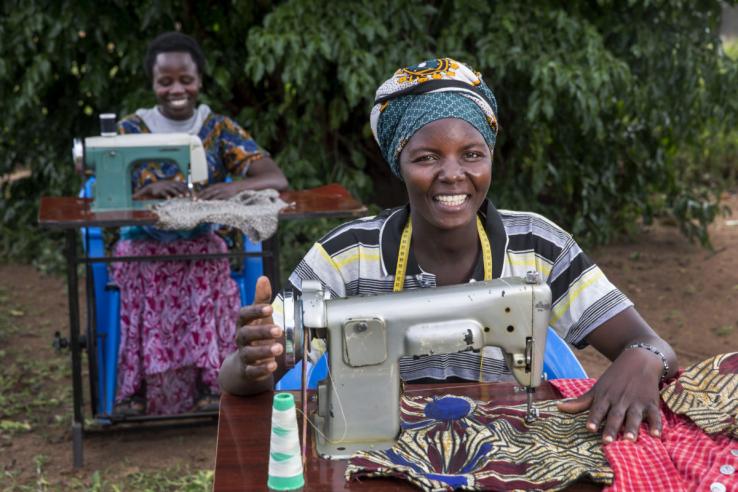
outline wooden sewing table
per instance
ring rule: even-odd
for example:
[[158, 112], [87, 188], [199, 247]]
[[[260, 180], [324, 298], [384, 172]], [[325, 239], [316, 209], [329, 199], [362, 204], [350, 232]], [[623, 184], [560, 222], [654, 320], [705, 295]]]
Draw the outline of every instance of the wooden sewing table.
[[[239, 397], [227, 394], [222, 395], [220, 404], [214, 482], [214, 492], [234, 492], [267, 490], [267, 481], [273, 392], [268, 392], [249, 397]], [[419, 490], [408, 482], [399, 479], [381, 478], [369, 478], [358, 481], [347, 482], [344, 477], [346, 461], [323, 459], [317, 456], [312, 437], [312, 430], [309, 428], [307, 460], [304, 471], [305, 491], [326, 491], [357, 490], [385, 492]], [[515, 383], [406, 385], [404, 393], [414, 395], [455, 394], [502, 404], [520, 404], [526, 401], [525, 392], [515, 392]], [[536, 390], [535, 399], [541, 400], [561, 397], [549, 383], [545, 382]], [[565, 490], [572, 491], [599, 491], [602, 487], [588, 482], [577, 482]], [[314, 411], [316, 405], [309, 391], [309, 411]], [[295, 396], [296, 404], [300, 409], [300, 392], [291, 392]], [[303, 424], [298, 413], [298, 428]]]
[[[91, 275], [87, 274], [88, 326], [88, 339], [85, 346], [81, 343], [79, 314], [77, 265], [116, 261], [149, 261], [159, 259], [179, 259], [262, 256], [265, 274], [272, 278], [275, 291], [279, 288], [278, 243], [274, 240], [264, 241], [262, 252], [237, 252], [197, 255], [176, 255], [164, 257], [132, 257], [118, 258], [104, 257], [94, 258], [78, 255], [78, 230], [87, 227], [116, 227], [136, 225], [154, 225], [157, 221], [157, 216], [149, 210], [94, 212], [90, 209], [91, 199], [68, 197], [41, 197], [38, 220], [40, 226], [54, 230], [65, 231], [69, 317], [70, 329], [69, 346], [71, 350], [73, 385], [74, 413], [72, 428], [74, 468], [83, 466], [83, 449], [82, 442], [84, 425], [81, 356], [82, 349], [87, 348], [90, 367], [90, 381], [92, 393], [92, 411], [95, 415], [95, 387], [96, 355], [89, 350], [95, 345], [89, 339], [95, 337], [94, 316], [90, 316], [90, 303]], [[289, 205], [279, 213], [279, 220], [301, 220], [317, 218], [349, 218], [366, 215], [367, 208], [342, 186], [335, 183], [311, 189], [281, 192], [280, 197]], [[129, 421], [203, 417], [203, 413], [172, 416], [145, 416], [127, 419]], [[210, 413], [211, 418], [218, 415], [214, 412]]]

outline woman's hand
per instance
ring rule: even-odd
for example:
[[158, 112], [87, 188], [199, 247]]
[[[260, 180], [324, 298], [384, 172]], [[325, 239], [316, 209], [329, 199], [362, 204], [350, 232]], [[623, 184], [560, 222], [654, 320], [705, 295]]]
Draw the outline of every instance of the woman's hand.
[[208, 200], [226, 200], [237, 194], [244, 189], [243, 184], [239, 181], [235, 181], [228, 183], [220, 183], [210, 184], [197, 194], [197, 199]]
[[239, 314], [239, 326], [236, 336], [237, 350], [226, 357], [219, 372], [219, 382], [223, 390], [233, 394], [246, 395], [271, 390], [274, 383], [274, 377], [279, 365], [276, 358], [284, 352], [283, 344], [276, 340], [281, 339], [283, 330], [279, 325], [274, 324], [272, 316], [273, 310], [270, 304], [271, 298], [271, 286], [267, 277], [262, 276], [257, 280], [253, 305], [242, 307]]
[[148, 184], [136, 191], [133, 195], [133, 199], [164, 198], [171, 198], [184, 196], [188, 194], [188, 190], [186, 184], [180, 181], [169, 179], [164, 180], [159, 180]]
[[635, 348], [624, 350], [599, 379], [592, 389], [578, 398], [559, 402], [558, 407], [563, 412], [576, 413], [589, 409], [590, 413], [587, 423], [588, 431], [597, 432], [603, 424], [602, 438], [604, 443], [613, 442], [622, 428], [624, 439], [636, 442], [641, 424], [644, 419], [648, 422], [651, 435], [657, 437], [661, 434], [662, 425], [659, 410], [659, 381], [664, 368], [660, 358], [647, 350]]
[[613, 442], [622, 429], [624, 438], [633, 441], [637, 439], [641, 422], [645, 419], [649, 426], [651, 435], [658, 437], [661, 433], [659, 383], [664, 371], [664, 363], [658, 355], [642, 348], [625, 349], [638, 341], [653, 346], [664, 355], [669, 368], [667, 377], [674, 375], [678, 367], [676, 356], [672, 348], [657, 335], [634, 308], [630, 307], [616, 315], [598, 327], [587, 336], [587, 342], [613, 362], [589, 392], [576, 399], [559, 402], [558, 407], [561, 411], [573, 413], [591, 409], [586, 428], [595, 433], [603, 426], [602, 436], [605, 443]]
[[278, 325], [274, 324], [272, 316], [272, 307], [269, 303], [271, 299], [271, 286], [267, 277], [262, 276], [257, 280], [254, 300], [254, 304], [244, 307], [240, 311], [239, 327], [236, 338], [238, 349], [238, 357], [242, 367], [242, 375], [248, 380], [256, 381], [272, 375], [278, 365], [275, 357], [281, 355], [284, 349], [282, 344], [275, 340], [282, 337], [282, 328]]

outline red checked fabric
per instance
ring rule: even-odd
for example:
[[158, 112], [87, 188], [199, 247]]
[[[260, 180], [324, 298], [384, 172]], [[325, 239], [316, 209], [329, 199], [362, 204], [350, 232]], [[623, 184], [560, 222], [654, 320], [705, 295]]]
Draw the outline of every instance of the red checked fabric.
[[[662, 404], [663, 433], [661, 439], [651, 437], [644, 423], [636, 443], [620, 440], [604, 446], [603, 452], [615, 474], [615, 482], [605, 490], [613, 492], [646, 491], [687, 491], [738, 492], [738, 439], [730, 437], [736, 422], [735, 405], [725, 403], [738, 401], [738, 353], [717, 356], [687, 369], [677, 380], [662, 390], [662, 397], [667, 402], [676, 401], [673, 395], [680, 392], [680, 386], [692, 391], [691, 396], [702, 400], [699, 422], [722, 422], [721, 431], [709, 435], [689, 418], [672, 412], [666, 404]], [[550, 382], [567, 398], [579, 396], [588, 390], [596, 381], [589, 380], [555, 380]], [[683, 413], [693, 412], [694, 407], [673, 404], [672, 408]], [[705, 418], [712, 411], [712, 419]]]

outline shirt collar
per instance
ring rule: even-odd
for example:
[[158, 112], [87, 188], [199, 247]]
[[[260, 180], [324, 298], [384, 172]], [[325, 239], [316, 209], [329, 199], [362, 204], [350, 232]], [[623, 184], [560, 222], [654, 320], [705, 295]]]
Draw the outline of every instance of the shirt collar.
[[[382, 268], [385, 275], [395, 276], [401, 235], [410, 213], [409, 204], [392, 210], [380, 231], [380, 249], [382, 261]], [[489, 200], [485, 199], [478, 212], [489, 238], [492, 251], [493, 278], [499, 278], [502, 273], [504, 258], [507, 245], [507, 237], [500, 214]], [[418, 275], [422, 272], [410, 247], [406, 275]], [[483, 266], [480, 253], [473, 275], [475, 280], [483, 280]]]

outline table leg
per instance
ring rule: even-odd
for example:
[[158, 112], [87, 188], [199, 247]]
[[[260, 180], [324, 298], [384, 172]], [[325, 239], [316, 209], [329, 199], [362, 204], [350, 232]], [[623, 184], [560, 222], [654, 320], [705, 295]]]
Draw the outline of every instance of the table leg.
[[71, 358], [72, 366], [74, 413], [72, 426], [73, 448], [73, 462], [74, 468], [81, 468], [83, 464], [83, 442], [82, 384], [81, 357], [78, 294], [77, 261], [77, 253], [76, 230], [71, 229], [66, 232], [67, 281], [70, 333]]

